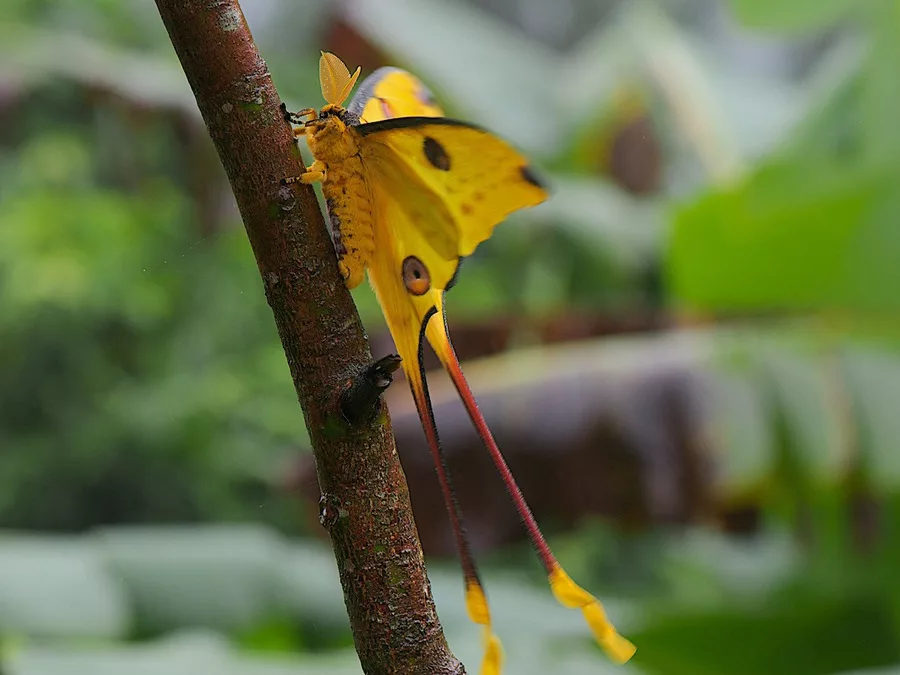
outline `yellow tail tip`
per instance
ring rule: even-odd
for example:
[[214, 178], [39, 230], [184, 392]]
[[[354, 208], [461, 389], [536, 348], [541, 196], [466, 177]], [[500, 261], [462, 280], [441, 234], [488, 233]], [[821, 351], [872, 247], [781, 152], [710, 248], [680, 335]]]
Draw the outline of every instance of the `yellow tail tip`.
[[490, 612], [485, 593], [479, 583], [475, 581], [468, 581], [466, 587], [465, 599], [467, 610], [470, 620], [477, 624], [489, 627], [491, 624]]
[[504, 656], [502, 645], [498, 637], [494, 634], [489, 626], [486, 626], [484, 632], [485, 652], [480, 671], [480, 675], [501, 675]]
[[636, 652], [636, 646], [618, 633], [607, 618], [598, 600], [590, 605], [582, 607], [583, 614], [597, 641], [611, 660], [618, 664], [623, 664], [630, 660]]
[[502, 645], [498, 637], [492, 631], [490, 612], [485, 593], [477, 581], [468, 581], [466, 588], [466, 604], [468, 615], [474, 623], [484, 626], [484, 637], [485, 651], [481, 666], [480, 675], [500, 675], [504, 656]]
[[557, 567], [549, 574], [549, 582], [553, 593], [559, 603], [567, 607], [581, 609], [588, 624], [598, 643], [604, 650], [610, 659], [619, 664], [624, 664], [635, 654], [636, 648], [632, 643], [618, 633], [608, 618], [599, 600], [576, 584], [565, 572], [562, 568]]

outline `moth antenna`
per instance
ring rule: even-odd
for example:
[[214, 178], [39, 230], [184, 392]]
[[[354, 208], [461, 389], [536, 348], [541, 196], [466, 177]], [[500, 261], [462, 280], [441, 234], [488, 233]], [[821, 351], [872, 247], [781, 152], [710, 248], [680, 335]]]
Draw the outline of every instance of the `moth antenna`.
[[443, 298], [440, 303], [443, 324], [434, 324], [427, 337], [455, 386], [465, 407], [503, 482], [527, 531], [532, 544], [545, 570], [553, 594], [559, 603], [569, 608], [580, 608], [597, 641], [611, 659], [618, 664], [626, 663], [637, 650], [632, 643], [618, 633], [607, 617], [599, 600], [576, 584], [568, 575], [556, 559], [545, 539], [490, 430], [480, 411], [469, 387], [449, 338]]
[[339, 104], [342, 104], [347, 98], [354, 87], [360, 75], [361, 71], [361, 67], [357, 67], [356, 71], [352, 74], [347, 82], [344, 87], [340, 95], [340, 99]]
[[351, 76], [347, 67], [337, 56], [328, 52], [321, 52], [319, 64], [319, 76], [322, 93], [326, 102], [335, 105], [341, 105], [349, 94], [360, 74], [360, 68]]
[[437, 309], [433, 309], [423, 319], [418, 341], [417, 366], [415, 370], [404, 362], [404, 367], [413, 397], [434, 462], [464, 576], [466, 608], [471, 621], [484, 627], [484, 637], [485, 650], [480, 675], [499, 675], [502, 667], [503, 651], [501, 642], [493, 632], [490, 611], [462, 521], [462, 516], [438, 434], [424, 368], [424, 349], [426, 328]]

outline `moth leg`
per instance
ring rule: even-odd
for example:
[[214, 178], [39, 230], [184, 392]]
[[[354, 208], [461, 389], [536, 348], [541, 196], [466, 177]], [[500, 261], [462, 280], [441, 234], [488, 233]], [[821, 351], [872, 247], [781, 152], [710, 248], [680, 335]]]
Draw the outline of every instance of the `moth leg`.
[[307, 169], [304, 173], [299, 176], [290, 177], [283, 179], [283, 184], [292, 184], [300, 182], [306, 184], [310, 184], [324, 180], [326, 176], [327, 170], [326, 164], [320, 160], [315, 160]]
[[344, 281], [346, 287], [351, 290], [356, 286], [351, 285], [351, 272], [348, 266], [343, 260], [339, 258], [337, 262], [338, 262], [339, 273]]
[[324, 181], [327, 171], [327, 166], [322, 160], [315, 160], [300, 177], [301, 181], [307, 184]]
[[316, 115], [315, 109], [311, 108], [306, 108], [294, 113], [288, 111], [286, 105], [282, 102], [280, 108], [285, 120], [291, 124], [302, 125], [309, 119], [314, 119]]

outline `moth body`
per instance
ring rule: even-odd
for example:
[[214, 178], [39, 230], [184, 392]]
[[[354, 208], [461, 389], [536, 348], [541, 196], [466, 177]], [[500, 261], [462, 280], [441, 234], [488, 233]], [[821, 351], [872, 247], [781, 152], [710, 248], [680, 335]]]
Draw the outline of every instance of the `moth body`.
[[363, 280], [366, 267], [374, 251], [373, 218], [370, 193], [366, 181], [357, 141], [358, 135], [352, 125], [347, 124], [348, 116], [343, 108], [334, 105], [324, 107], [319, 117], [307, 123], [306, 136], [309, 148], [314, 157], [324, 168], [322, 187], [325, 198], [340, 271], [348, 287], [353, 288], [359, 285]]

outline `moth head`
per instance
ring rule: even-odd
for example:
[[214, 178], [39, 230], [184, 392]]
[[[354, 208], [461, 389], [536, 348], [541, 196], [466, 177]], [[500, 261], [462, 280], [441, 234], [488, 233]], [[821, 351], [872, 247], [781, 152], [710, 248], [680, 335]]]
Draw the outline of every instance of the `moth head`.
[[319, 64], [319, 76], [322, 93], [325, 100], [328, 104], [335, 106], [341, 106], [352, 90], [362, 70], [358, 67], [352, 76], [345, 64], [336, 56], [327, 52], [321, 52]]

